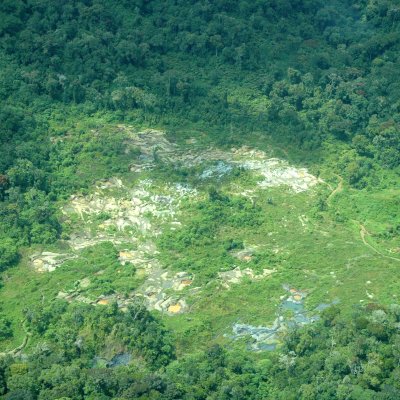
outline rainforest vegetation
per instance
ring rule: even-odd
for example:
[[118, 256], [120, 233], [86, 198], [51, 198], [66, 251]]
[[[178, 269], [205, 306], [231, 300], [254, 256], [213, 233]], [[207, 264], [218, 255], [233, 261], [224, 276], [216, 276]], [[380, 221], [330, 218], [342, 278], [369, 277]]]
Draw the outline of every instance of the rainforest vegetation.
[[[201, 399], [400, 399], [400, 306], [396, 304], [400, 281], [398, 272], [400, 245], [400, 2], [396, 0], [214, 0], [4, 0], [0, 1], [0, 321], [0, 397], [11, 400]], [[136, 266], [121, 268], [115, 243], [103, 241], [76, 254], [56, 271], [42, 274], [33, 272], [29, 260], [34, 252], [64, 250], [80, 222], [60, 211], [73, 196], [96, 196], [94, 184], [117, 176], [134, 186], [140, 179], [131, 166], [144, 161], [139, 145], [129, 145], [125, 127], [160, 129], [177, 145], [194, 137], [202, 147], [213, 146], [225, 150], [245, 146], [276, 150], [271, 154], [306, 167], [325, 182], [313, 195], [297, 194], [293, 198], [277, 188], [255, 198], [240, 197], [231, 190], [240, 184], [244, 192], [256, 184], [255, 177], [241, 167], [233, 168], [228, 177], [205, 181], [198, 166], [164, 162], [161, 150], [154, 149], [155, 170], [140, 175], [160, 187], [165, 181], [195, 186], [202, 197], [194, 204], [182, 201], [183, 226], [155, 235], [161, 262], [175, 272], [188, 269], [205, 288], [201, 300], [193, 304], [193, 313], [167, 317], [136, 300], [122, 310], [115, 301], [103, 306], [71, 301], [56, 295], [92, 273], [88, 296], [126, 294], [143, 283]], [[235, 342], [218, 332], [234, 321], [235, 306], [242, 303], [258, 325], [272, 322], [282, 285], [292, 279], [309, 290], [310, 309], [323, 301], [323, 292], [341, 302], [325, 309], [313, 324], [289, 328], [274, 352], [249, 352], [246, 340]], [[246, 266], [261, 274], [266, 265], [281, 272], [266, 284], [249, 280], [230, 290], [218, 292], [211, 282], [235, 263], [232, 253], [245, 249], [248, 241], [272, 242], [272, 230], [279, 240], [290, 243], [284, 254], [269, 248], [258, 251]], [[293, 228], [279, 231], [278, 222], [299, 223], [297, 211], [302, 225], [314, 224], [307, 233]], [[111, 217], [105, 212], [90, 220], [92, 232]], [[312, 272], [314, 267], [326, 277], [311, 284]], [[114, 356], [129, 353], [130, 362], [119, 364]], [[274, 299], [265, 309], [258, 308], [262, 298]], [[364, 281], [374, 286], [374, 295]]]

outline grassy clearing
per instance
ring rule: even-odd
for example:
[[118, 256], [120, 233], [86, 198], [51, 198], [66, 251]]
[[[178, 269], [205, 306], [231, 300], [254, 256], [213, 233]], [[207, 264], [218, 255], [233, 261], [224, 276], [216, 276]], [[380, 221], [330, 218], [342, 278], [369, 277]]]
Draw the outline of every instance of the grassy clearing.
[[[223, 177], [198, 178], [202, 172], [216, 163], [211, 162], [192, 167], [174, 166], [160, 162], [154, 169], [137, 173], [129, 172], [129, 155], [125, 155], [117, 168], [126, 188], [104, 191], [108, 196], [121, 200], [144, 179], [152, 179], [152, 194], [166, 195], [168, 184], [184, 184], [197, 189], [197, 196], [182, 199], [176, 213], [180, 226], [145, 215], [157, 229], [162, 227], [163, 233], [151, 239], [156, 244], [161, 265], [174, 272], [186, 271], [196, 276], [192, 285], [200, 287], [199, 292], [182, 291], [190, 308], [188, 313], [172, 316], [162, 315], [164, 322], [174, 333], [180, 353], [190, 352], [211, 342], [231, 343], [228, 335], [234, 322], [268, 325], [274, 320], [280, 299], [285, 293], [282, 284], [288, 284], [307, 292], [306, 307], [311, 310], [319, 304], [339, 299], [342, 308], [350, 312], [354, 304], [377, 301], [386, 304], [395, 300], [400, 287], [397, 261], [382, 256], [363, 243], [358, 224], [364, 224], [369, 233], [365, 240], [384, 254], [391, 255], [400, 245], [395, 229], [400, 222], [398, 192], [389, 184], [373, 192], [364, 190], [352, 190], [345, 186], [329, 197], [340, 181], [329, 168], [329, 164], [313, 165], [311, 171], [319, 172], [325, 182], [306, 192], [296, 194], [284, 187], [261, 190], [257, 186], [259, 178], [254, 174], [236, 167]], [[0, 344], [2, 350], [14, 347], [21, 343], [25, 334], [21, 323], [25, 311], [34, 305], [50, 303], [59, 292], [79, 289], [81, 295], [93, 300], [102, 295], [117, 294], [127, 295], [145, 280], [130, 263], [122, 267], [118, 260], [118, 250], [135, 250], [139, 244], [128, 241], [134, 235], [140, 243], [149, 239], [130, 228], [120, 231], [111, 228], [106, 233], [120, 240], [122, 244], [101, 243], [77, 252], [78, 258], [66, 262], [53, 273], [37, 274], [29, 264], [29, 255], [40, 250], [63, 252], [70, 250], [65, 241], [45, 248], [26, 249], [20, 265], [4, 273], [1, 291], [3, 313], [13, 322], [14, 338]], [[66, 237], [84, 228], [94, 237], [103, 231], [100, 226], [108, 216], [96, 215], [88, 217], [85, 224], [76, 212], [65, 216], [59, 215]], [[187, 129], [184, 134], [169, 131], [167, 136], [189, 151], [208, 147], [212, 142], [209, 136], [200, 131]], [[231, 270], [235, 267], [250, 268], [258, 275], [265, 269], [277, 270], [259, 281], [244, 277], [238, 284], [230, 284], [230, 289], [223, 288], [218, 273]], [[115, 175], [104, 165], [90, 167], [89, 159], [80, 160], [80, 169], [85, 179], [94, 180]], [[286, 153], [286, 149], [273, 150], [271, 144], [255, 133], [254, 142], [271, 156]], [[253, 253], [247, 262], [237, 259], [234, 254], [236, 248], [253, 248]], [[100, 120], [95, 123], [78, 123], [74, 130], [95, 129]], [[79, 287], [79, 280], [90, 278], [90, 283], [86, 288]], [[113, 133], [113, 128], [106, 126], [104, 132]], [[59, 206], [69, 204], [67, 199], [59, 202]], [[97, 189], [93, 187], [86, 194], [94, 194]], [[301, 159], [295, 154], [292, 158]]]

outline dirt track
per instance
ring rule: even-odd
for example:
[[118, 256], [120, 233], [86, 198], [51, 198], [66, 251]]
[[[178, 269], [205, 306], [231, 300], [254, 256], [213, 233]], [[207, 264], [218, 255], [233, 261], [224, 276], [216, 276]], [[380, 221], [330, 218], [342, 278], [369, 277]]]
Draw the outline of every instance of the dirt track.
[[31, 336], [31, 334], [24, 325], [25, 321], [23, 321], [22, 324], [23, 324], [23, 328], [26, 334], [26, 335], [23, 340], [22, 344], [16, 347], [15, 348], [5, 352], [0, 352], [0, 357], [3, 357], [9, 355], [13, 356], [17, 356], [26, 346]]
[[[400, 262], [400, 258], [395, 258], [397, 257], [390, 256], [382, 252], [369, 243], [366, 239], [366, 236], [370, 236], [370, 234], [364, 225], [360, 222], [356, 220], [351, 220], [359, 226], [360, 232], [359, 230], [361, 241], [362, 239], [363, 244], [369, 248], [374, 252], [379, 255], [385, 258], [391, 259]], [[335, 195], [343, 191], [343, 178], [339, 175], [336, 174], [339, 180], [337, 187], [331, 192], [327, 199], [327, 202], [328, 206], [331, 206], [331, 201]]]
[[343, 191], [343, 179], [341, 176], [337, 175], [336, 174], [337, 178], [338, 176], [339, 182], [337, 186], [330, 194], [327, 199], [327, 203], [330, 207], [331, 201], [335, 195]]
[[370, 235], [365, 226], [358, 221], [353, 220], [359, 225], [360, 231], [360, 235], [361, 239], [365, 246], [369, 247], [371, 249], [376, 253], [383, 257], [391, 259], [400, 262], [400, 258], [393, 257], [385, 254], [380, 251], [373, 246], [369, 243], [367, 242], [366, 237], [368, 235]]

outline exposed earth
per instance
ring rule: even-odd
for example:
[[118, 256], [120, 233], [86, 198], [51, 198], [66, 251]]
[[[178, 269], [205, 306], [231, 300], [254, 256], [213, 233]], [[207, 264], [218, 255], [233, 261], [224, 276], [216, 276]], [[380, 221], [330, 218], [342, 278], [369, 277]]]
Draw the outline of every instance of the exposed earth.
[[[133, 269], [138, 285], [130, 291], [101, 293], [92, 290], [94, 278], [101, 276], [103, 270], [84, 277], [71, 286], [60, 289], [57, 297], [71, 302], [78, 301], [101, 307], [115, 302], [124, 311], [133, 302], [141, 302], [149, 309], [170, 317], [197, 312], [206, 312], [205, 299], [212, 293], [236, 292], [246, 285], [258, 285], [264, 289], [274, 282], [274, 276], [284, 279], [282, 266], [293, 250], [287, 249], [292, 244], [280, 233], [294, 228], [303, 235], [312, 235], [326, 242], [324, 246], [331, 251], [334, 239], [326, 226], [313, 220], [306, 208], [296, 213], [296, 206], [290, 203], [298, 196], [315, 196], [318, 191], [331, 189], [326, 201], [329, 208], [344, 189], [341, 176], [336, 188], [311, 174], [306, 169], [289, 165], [286, 161], [270, 157], [263, 151], [245, 146], [228, 150], [211, 147], [202, 148], [193, 137], [182, 146], [170, 141], [164, 132], [153, 130], [138, 132], [121, 124], [118, 128], [127, 134], [126, 149], [140, 149], [139, 162], [133, 162], [130, 168], [135, 178], [130, 180], [122, 177], [113, 177], [97, 182], [88, 195], [76, 194], [60, 207], [60, 218], [68, 234], [59, 251], [44, 250], [30, 255], [30, 265], [37, 273], [50, 274], [74, 260], [80, 260], [84, 250], [102, 243], [111, 242], [117, 251], [119, 266], [113, 273], [120, 274], [130, 265]], [[216, 267], [216, 273], [208, 278], [199, 278], [190, 268], [177, 270], [166, 261], [157, 243], [158, 238], [166, 232], [180, 232], [190, 220], [190, 209], [205, 198], [204, 186], [210, 183], [218, 185], [228, 182], [227, 186], [232, 195], [250, 200], [254, 208], [260, 200], [277, 207], [269, 196], [276, 192], [284, 201], [280, 204], [286, 211], [272, 223], [270, 231], [253, 239], [246, 245], [229, 253], [232, 258], [228, 267]], [[232, 322], [232, 318], [226, 318], [225, 337], [236, 339], [251, 337], [250, 349], [258, 351], [274, 349], [283, 333], [292, 326], [313, 322], [325, 305], [332, 304], [332, 297], [311, 306], [306, 306], [307, 284], [321, 278], [321, 272], [303, 266], [303, 277], [298, 281], [300, 275], [284, 287], [285, 294], [272, 306], [265, 306], [269, 311], [262, 325]], [[151, 171], [157, 171], [164, 164], [176, 169], [191, 168], [193, 184], [153, 179]], [[395, 257], [384, 254], [366, 241], [367, 229], [360, 223], [360, 234], [363, 244], [378, 255], [399, 260]], [[325, 273], [323, 279], [330, 288], [344, 284], [335, 273]], [[237, 170], [247, 172], [249, 181], [229, 183]], [[348, 269], [368, 255], [357, 254], [347, 262]], [[271, 262], [258, 265], [266, 251]], [[371, 288], [365, 288], [366, 299], [373, 298]], [[275, 317], [272, 325], [267, 325], [271, 318], [275, 308]], [[268, 298], [276, 299], [276, 288]], [[227, 333], [232, 325], [233, 334]], [[293, 289], [299, 284], [303, 289]]]

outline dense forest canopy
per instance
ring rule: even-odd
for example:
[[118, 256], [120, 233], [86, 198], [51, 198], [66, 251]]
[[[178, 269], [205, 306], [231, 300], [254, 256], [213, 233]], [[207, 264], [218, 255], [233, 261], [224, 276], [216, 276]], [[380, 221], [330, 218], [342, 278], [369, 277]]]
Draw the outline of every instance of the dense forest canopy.
[[[77, 129], [76, 121], [87, 118], [103, 118], [109, 122], [163, 127], [170, 130], [191, 126], [216, 132], [214, 140], [222, 146], [241, 144], [245, 136], [257, 131], [296, 154], [296, 158], [318, 170], [317, 164], [326, 162], [326, 152], [334, 147], [335, 167], [352, 191], [377, 190], [398, 186], [400, 163], [400, 0], [252, 0], [69, 0], [1, 0], [0, 13], [0, 271], [8, 271], [22, 259], [29, 246], [51, 245], [68, 237], [58, 205], [76, 192], [85, 193], [97, 180], [128, 172], [131, 159], [139, 156], [135, 149], [126, 152], [126, 138], [122, 132], [98, 133]], [[174, 345], [173, 334], [139, 303], [123, 313], [114, 305], [101, 309], [59, 301], [24, 309], [24, 326], [38, 344], [23, 360], [7, 355], [0, 360], [0, 395], [7, 399], [395, 399], [399, 398], [399, 307], [373, 304], [366, 308], [356, 308], [350, 322], [337, 308], [329, 309], [314, 326], [290, 332], [280, 351], [263, 358], [217, 345], [180, 357]], [[208, 191], [211, 206], [206, 201], [197, 207], [206, 217], [193, 222], [172, 245], [174, 234], [160, 238], [161, 247], [173, 251], [184, 251], [191, 234], [196, 247], [216, 236], [218, 219], [241, 225], [262, 225], [258, 204], [228, 199], [212, 188]], [[128, 367], [102, 368], [92, 364], [96, 354], [108, 346], [111, 337], [115, 347], [127, 349], [140, 361]], [[13, 322], [0, 310], [0, 341], [13, 337]], [[400, 225], [395, 222], [380, 236], [392, 239], [400, 236]], [[327, 210], [329, 199], [322, 199], [316, 213]], [[228, 214], [234, 210], [242, 217], [232, 222]], [[220, 246], [221, 259], [231, 244]], [[207, 232], [200, 224], [214, 223]], [[338, 224], [345, 218], [339, 214], [335, 217]], [[395, 221], [398, 215], [394, 212], [389, 217]], [[186, 170], [179, 176], [188, 180]], [[162, 166], [167, 173], [179, 174]]]
[[[21, 244], [49, 242], [61, 234], [48, 200], [74, 189], [73, 180], [53, 176], [61, 168], [71, 173], [83, 149], [80, 143], [68, 149], [49, 141], [49, 110], [72, 106], [84, 113], [111, 110], [123, 120], [134, 112], [135, 120], [169, 124], [185, 120], [238, 130], [263, 130], [272, 132], [278, 142], [294, 143], [304, 149], [317, 149], [332, 138], [348, 143], [354, 150], [354, 155], [343, 162], [349, 182], [358, 188], [366, 186], [374, 168], [396, 168], [400, 165], [399, 112], [399, 28], [398, 5], [396, 1], [336, 2], [328, 5], [320, 1], [255, 1], [188, 2], [134, 1], [123, 2], [91, 1], [58, 2], [48, 1], [5, 1], [0, 4], [1, 72], [1, 124], [0, 195], [5, 234]], [[118, 152], [117, 146], [107, 143], [104, 152]], [[13, 254], [4, 254], [2, 265], [15, 258]]]

